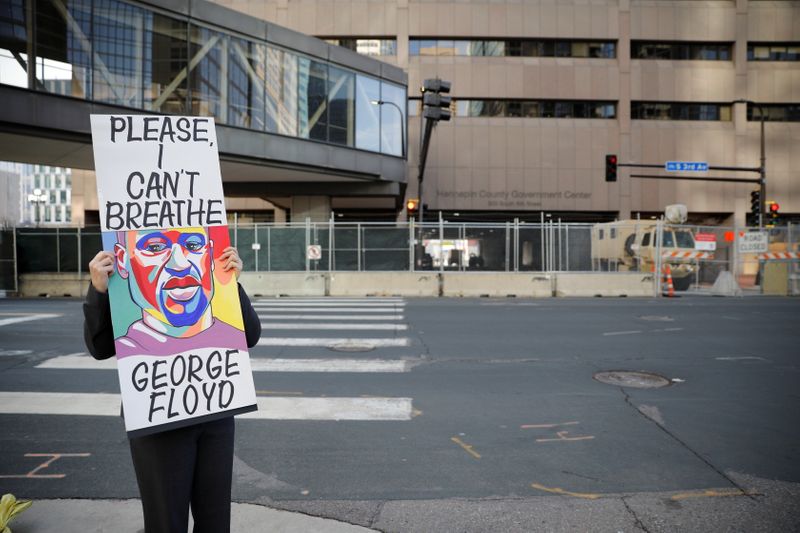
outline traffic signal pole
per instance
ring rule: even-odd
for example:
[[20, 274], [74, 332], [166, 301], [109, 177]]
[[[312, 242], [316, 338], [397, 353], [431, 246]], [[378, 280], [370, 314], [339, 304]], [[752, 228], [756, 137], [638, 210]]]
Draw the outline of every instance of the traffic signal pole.
[[424, 214], [423, 183], [428, 151], [433, 127], [436, 122], [443, 120], [450, 121], [450, 113], [449, 109], [451, 101], [450, 97], [442, 95], [450, 92], [450, 82], [436, 78], [424, 80], [422, 89], [423, 103], [420, 120], [425, 122], [424, 131], [421, 136], [420, 159], [418, 174], [418, 188], [419, 235], [418, 240], [417, 266], [421, 268], [422, 258], [424, 251], [424, 247], [422, 242]]
[[[754, 172], [759, 174], [759, 178], [738, 178], [722, 176], [706, 177], [674, 176], [631, 174], [629, 178], [668, 180], [703, 181], [712, 182], [741, 183], [759, 184], [759, 205], [758, 220], [759, 228], [763, 228], [763, 220], [765, 209], [765, 193], [766, 187], [764, 145], [764, 139], [762, 134], [761, 159], [760, 167], [711, 166], [707, 166], [709, 170], [736, 172]], [[617, 167], [665, 169], [665, 164], [660, 164], [617, 163]]]

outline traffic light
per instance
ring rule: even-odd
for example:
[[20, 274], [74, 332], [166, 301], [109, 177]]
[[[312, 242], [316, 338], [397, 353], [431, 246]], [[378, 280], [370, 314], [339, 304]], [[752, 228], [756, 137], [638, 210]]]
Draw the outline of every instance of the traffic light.
[[427, 119], [435, 121], [449, 121], [451, 117], [450, 107], [451, 103], [451, 97], [442, 95], [450, 92], [451, 83], [437, 78], [425, 80], [423, 86], [423, 116]]
[[613, 154], [607, 154], [605, 161], [605, 182], [617, 182], [617, 166], [618, 164], [617, 155]]
[[769, 206], [770, 223], [773, 225], [777, 225], [779, 220], [780, 214], [779, 212], [780, 208], [779, 204], [773, 201], [772, 202], [768, 202]]
[[409, 217], [414, 216], [418, 213], [419, 207], [419, 199], [408, 199], [406, 203], [406, 212]]
[[751, 195], [751, 212], [755, 219], [757, 220], [760, 214], [761, 205], [760, 188], [751, 192], [750, 197]]

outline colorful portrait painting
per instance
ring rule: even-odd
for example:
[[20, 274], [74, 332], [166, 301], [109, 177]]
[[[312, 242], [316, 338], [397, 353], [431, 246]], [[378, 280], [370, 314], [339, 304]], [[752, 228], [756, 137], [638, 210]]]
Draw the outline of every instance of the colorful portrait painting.
[[114, 251], [116, 275], [110, 280], [117, 358], [132, 355], [169, 355], [190, 349], [217, 344], [247, 350], [244, 340], [243, 325], [238, 303], [238, 294], [234, 275], [217, 266], [217, 262], [223, 250], [229, 246], [228, 226], [205, 227], [109, 232], [104, 234], [104, 248]]

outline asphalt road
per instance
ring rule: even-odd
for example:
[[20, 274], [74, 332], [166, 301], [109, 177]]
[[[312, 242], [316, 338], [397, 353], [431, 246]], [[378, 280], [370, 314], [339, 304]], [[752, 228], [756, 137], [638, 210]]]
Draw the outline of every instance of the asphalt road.
[[[256, 372], [256, 387], [262, 397], [410, 399], [413, 409], [408, 420], [238, 420], [233, 500], [305, 512], [388, 531], [632, 531], [719, 530], [776, 531], [800, 530], [800, 363], [800, 299], [686, 297], [678, 299], [415, 299], [375, 301], [391, 320], [347, 319], [348, 313], [366, 316], [371, 311], [351, 311], [334, 301], [266, 300], [259, 311], [274, 346], [259, 346], [250, 351], [253, 359], [405, 361], [406, 372]], [[118, 417], [0, 413], [0, 490], [31, 498], [133, 498], [138, 495], [122, 420]], [[41, 368], [41, 364], [83, 352], [81, 303], [76, 300], [22, 300], [0, 299], [0, 393], [119, 393], [115, 369]], [[668, 386], [647, 389], [603, 384], [592, 377], [601, 371], [639, 371], [663, 376]], [[292, 346], [292, 339], [332, 339], [392, 339], [401, 345], [344, 353], [324, 346]], [[398, 329], [350, 330], [352, 324], [395, 324]], [[344, 329], [321, 329], [315, 324], [335, 324]]]

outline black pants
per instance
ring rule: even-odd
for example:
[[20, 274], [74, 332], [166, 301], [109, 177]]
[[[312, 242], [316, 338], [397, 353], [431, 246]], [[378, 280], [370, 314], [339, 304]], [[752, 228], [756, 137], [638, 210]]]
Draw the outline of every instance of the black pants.
[[129, 439], [131, 452], [142, 501], [146, 533], [186, 533], [188, 526], [188, 512], [190, 505], [195, 524], [194, 533], [217, 532], [230, 532], [230, 520], [234, 430], [234, 417], [227, 418], [136, 438]]

